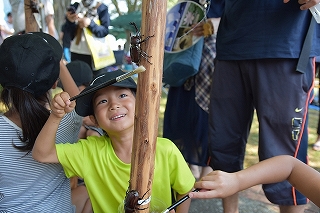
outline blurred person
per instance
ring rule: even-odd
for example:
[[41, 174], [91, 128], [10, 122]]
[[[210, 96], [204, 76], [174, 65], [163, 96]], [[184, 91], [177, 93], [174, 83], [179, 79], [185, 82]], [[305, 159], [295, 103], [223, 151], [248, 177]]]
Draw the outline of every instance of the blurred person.
[[[206, 22], [203, 21], [193, 26], [195, 28], [189, 33], [196, 36], [204, 36], [204, 27], [205, 23], [209, 24], [212, 30], [211, 34], [205, 37], [203, 47], [200, 65], [198, 73], [187, 80], [182, 86], [176, 87], [170, 86], [168, 92], [167, 101], [164, 115], [163, 132], [163, 137], [168, 138], [174, 142], [180, 150], [186, 160], [189, 164], [190, 168], [196, 179], [200, 178], [213, 170], [208, 164], [209, 159], [208, 142], [208, 111], [211, 80], [211, 76], [214, 70], [214, 64], [213, 60], [216, 54], [216, 33], [220, 15], [215, 9], [215, 5], [209, 4]], [[217, 27], [214, 29], [213, 24]], [[197, 0], [193, 2], [199, 3]]]
[[[243, 169], [243, 163], [247, 141], [255, 110], [259, 121], [259, 148], [258, 152], [260, 161], [279, 155], [290, 155], [307, 164], [308, 135], [307, 130], [308, 106], [312, 98], [314, 76], [313, 57], [320, 54], [320, 26], [315, 21], [308, 9], [320, 2], [319, 0], [313, 1], [302, 0], [300, 1], [290, 0], [279, 1], [275, 0], [263, 1], [239, 1], [225, 0], [222, 14], [217, 35], [217, 52], [212, 80], [210, 96], [209, 117], [210, 166], [215, 170], [221, 170], [227, 172], [235, 172]], [[262, 185], [264, 192], [269, 201], [279, 206], [280, 212], [300, 213], [304, 211], [308, 199], [291, 185], [287, 180], [279, 183]], [[233, 213], [239, 212], [238, 207], [238, 192], [223, 199], [224, 212]], [[222, 0], [212, 0], [212, 4], [220, 3]]]
[[[12, 8], [13, 21], [13, 25], [15, 33], [20, 34], [25, 32], [25, 19], [24, 0], [9, 0], [10, 3]], [[41, 31], [49, 34], [59, 40], [59, 36], [54, 23], [54, 15], [53, 0], [41, 0], [41, 4], [43, 4], [43, 11], [45, 18], [45, 22], [46, 28], [41, 30]], [[36, 20], [38, 20], [40, 24], [41, 22], [41, 15], [38, 13], [34, 13]], [[40, 29], [43, 26], [39, 26]]]
[[4, 39], [14, 34], [13, 23], [12, 25], [13, 21], [12, 14], [13, 13], [9, 12], [6, 17], [7, 17], [5, 21], [4, 21], [2, 25], [0, 22], [0, 29], [2, 38]]
[[[66, 15], [66, 21], [63, 27], [64, 29], [63, 36], [66, 37], [65, 43], [67, 48], [70, 42], [71, 61], [80, 60], [86, 62], [92, 69], [95, 76], [101, 73], [94, 69], [92, 56], [85, 37], [83, 31], [84, 28], [88, 28], [96, 37], [101, 38], [107, 36], [109, 33], [110, 18], [108, 8], [102, 1], [98, 0], [82, 0], [80, 3], [76, 2], [68, 8]], [[96, 21], [100, 21], [99, 25]]]

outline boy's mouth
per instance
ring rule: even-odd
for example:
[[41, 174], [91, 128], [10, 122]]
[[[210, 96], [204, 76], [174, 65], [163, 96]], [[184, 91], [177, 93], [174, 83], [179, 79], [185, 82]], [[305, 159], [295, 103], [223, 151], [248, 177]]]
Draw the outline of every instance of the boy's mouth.
[[117, 119], [125, 116], [125, 114], [120, 114], [122, 115], [118, 115], [111, 118], [110, 120], [116, 120]]

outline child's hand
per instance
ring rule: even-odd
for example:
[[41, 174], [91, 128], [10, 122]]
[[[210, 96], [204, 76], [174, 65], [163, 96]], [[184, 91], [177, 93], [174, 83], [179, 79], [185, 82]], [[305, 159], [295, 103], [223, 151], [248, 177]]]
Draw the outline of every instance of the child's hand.
[[239, 182], [237, 178], [237, 174], [235, 173], [229, 173], [221, 171], [213, 171], [199, 181], [195, 183], [194, 188], [197, 188], [201, 190], [198, 192], [190, 192], [189, 195], [192, 198], [224, 198], [232, 195], [239, 191]]
[[57, 117], [61, 118], [67, 113], [71, 112], [74, 108], [76, 104], [75, 105], [75, 101], [72, 101], [72, 102], [69, 100], [70, 98], [69, 94], [66, 92], [61, 92], [63, 93], [56, 94], [52, 100], [51, 103], [51, 114], [55, 115]]

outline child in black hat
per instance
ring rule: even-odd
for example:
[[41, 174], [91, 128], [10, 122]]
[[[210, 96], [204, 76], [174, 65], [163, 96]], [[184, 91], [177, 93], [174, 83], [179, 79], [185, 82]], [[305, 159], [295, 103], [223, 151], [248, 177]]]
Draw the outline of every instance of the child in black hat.
[[[71, 94], [77, 95], [79, 91], [73, 81], [67, 69], [61, 61], [62, 53], [62, 49], [58, 41], [50, 35], [39, 32], [34, 32], [21, 35], [16, 35], [6, 38], [0, 48], [0, 83], [3, 88], [1, 92], [0, 100], [6, 108], [6, 112], [0, 115], [0, 154], [1, 158], [0, 169], [0, 175], [1, 179], [0, 184], [0, 211], [11, 212], [37, 212], [45, 210], [47, 212], [60, 212], [75, 213], [75, 207], [71, 202], [70, 185], [70, 181], [65, 175], [62, 167], [54, 164], [42, 164], [33, 160], [31, 152], [38, 134], [47, 120], [50, 114], [49, 107], [50, 89], [56, 87], [58, 76], [62, 80], [66, 90]], [[68, 113], [62, 121], [57, 133], [57, 138], [55, 142], [59, 143], [66, 140], [75, 141], [77, 134], [73, 131], [79, 131], [81, 123], [81, 117], [74, 113]], [[80, 204], [85, 202], [88, 198], [84, 196], [76, 198]]]
[[[122, 204], [129, 186], [130, 174], [131, 164], [130, 166], [134, 130], [135, 100], [136, 84], [132, 78], [129, 78], [80, 97], [76, 101], [77, 105], [69, 100], [70, 96], [64, 92], [56, 95], [52, 102], [53, 108], [48, 122], [41, 131], [36, 141], [33, 151], [33, 157], [40, 162], [49, 163], [60, 163], [63, 167], [68, 177], [77, 176], [84, 178], [91, 200], [94, 212], [118, 212], [118, 208], [123, 210]], [[193, 187], [195, 180], [188, 166], [180, 152], [177, 148], [170, 140], [163, 138], [158, 138], [156, 145], [154, 178], [152, 188], [152, 193], [150, 206], [150, 210], [154, 212], [159, 212], [164, 210], [171, 205], [172, 199], [171, 189], [176, 192], [178, 199], [190, 192]], [[107, 134], [100, 137], [93, 136], [81, 140], [77, 143], [73, 144], [64, 144], [54, 145], [54, 139], [59, 123], [64, 115], [75, 108], [78, 115], [85, 116], [89, 115], [91, 119], [103, 129]], [[120, 69], [97, 76], [92, 82], [82, 93], [124, 74]], [[186, 201], [177, 208], [176, 213], [182, 213], [188, 212], [190, 201]], [[143, 203], [150, 201], [141, 195], [142, 203], [139, 207], [143, 208]]]

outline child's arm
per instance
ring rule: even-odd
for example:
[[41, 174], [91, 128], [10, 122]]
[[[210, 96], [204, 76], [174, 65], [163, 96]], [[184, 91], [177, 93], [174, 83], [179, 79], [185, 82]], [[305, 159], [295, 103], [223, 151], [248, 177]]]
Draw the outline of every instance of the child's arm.
[[58, 129], [61, 120], [65, 114], [73, 110], [75, 106], [75, 101], [71, 102], [69, 99], [70, 97], [68, 93], [63, 92], [54, 96], [51, 102], [51, 113], [47, 121], [40, 132], [36, 140], [32, 151], [32, 155], [34, 159], [40, 162], [47, 163], [59, 163], [56, 151], [55, 143], [56, 133]]
[[71, 97], [78, 95], [80, 92], [78, 87], [74, 81], [74, 80], [65, 64], [64, 63], [62, 59], [60, 62], [60, 73], [59, 77], [63, 86], [63, 90], [68, 93]]
[[[184, 213], [189, 212], [189, 208], [191, 203], [191, 199], [188, 199], [182, 203], [178, 206], [176, 208], [176, 213]], [[181, 194], [183, 195], [177, 194], [176, 199], [179, 200], [182, 198], [188, 194]]]
[[284, 156], [277, 156], [260, 162], [246, 169], [233, 173], [228, 173], [220, 171], [214, 171], [201, 179], [201, 181], [195, 183], [195, 188], [201, 188], [200, 192], [191, 192], [189, 195], [194, 198], [224, 198], [234, 194], [235, 193], [253, 186], [260, 184], [264, 184], [280, 182], [286, 180], [287, 180], [299, 191], [310, 199], [318, 206], [320, 206], [320, 201], [319, 197], [320, 189], [320, 173], [302, 162], [291, 156]]

